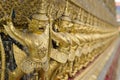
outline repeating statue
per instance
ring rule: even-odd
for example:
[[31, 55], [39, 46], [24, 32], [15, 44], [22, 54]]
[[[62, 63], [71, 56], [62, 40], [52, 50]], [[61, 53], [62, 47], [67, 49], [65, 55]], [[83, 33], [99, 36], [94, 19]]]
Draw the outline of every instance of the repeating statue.
[[[56, 15], [52, 15], [58, 12], [56, 12], [56, 7], [52, 9], [54, 11], [53, 14], [51, 10], [46, 10], [46, 8], [49, 9], [56, 4], [53, 5], [52, 2], [48, 5], [46, 0], [40, 0], [41, 4], [36, 5], [40, 7], [32, 14], [30, 14], [30, 19], [26, 17], [29, 23], [25, 26], [28, 30], [24, 32], [17, 29], [16, 25], [14, 23], [14, 19], [5, 15], [5, 18], [3, 18], [3, 24], [1, 18], [0, 21], [2, 24], [6, 33], [13, 39], [20, 43], [23, 47], [23, 49], [19, 48], [16, 44], [16, 43], [12, 44], [13, 46], [13, 54], [17, 67], [13, 70], [8, 70], [9, 78], [9, 80], [19, 80], [24, 77], [22, 76], [28, 75], [32, 77], [29, 77], [33, 80], [33, 79], [38, 80], [67, 80], [72, 77], [75, 77], [77, 72], [81, 70], [83, 70], [88, 67], [88, 65], [94, 61], [109, 45], [109, 43], [110, 43], [115, 39], [118, 32], [114, 28], [110, 27], [109, 31], [106, 26], [112, 26], [101, 20], [92, 14], [88, 12], [82, 8], [78, 5], [74, 5], [76, 10], [71, 11], [69, 14], [69, 10], [72, 8], [68, 6], [71, 5], [75, 4], [74, 2], [67, 0], [65, 1], [63, 0], [63, 3], [66, 2], [64, 6], [66, 7], [58, 5], [62, 8], [59, 9], [65, 8], [62, 12], [58, 11], [60, 16]], [[5, 59], [7, 58], [4, 56], [9, 55], [5, 52], [4, 48], [5, 48], [2, 43], [1, 36], [0, 38], [0, 46], [1, 54], [2, 66], [1, 79], [4, 80], [5, 78], [5, 70], [8, 69], [5, 65], [6, 64]], [[16, 12], [12, 9], [11, 13], [15, 16]], [[76, 11], [77, 15], [73, 20], [73, 16], [75, 16], [74, 11]], [[29, 5], [32, 5], [39, 1], [35, 0], [34, 2]], [[60, 1], [56, 1], [57, 5]], [[78, 12], [77, 9], [81, 9]], [[100, 25], [100, 28], [96, 27]], [[55, 1], [53, 0], [53, 4]], [[34, 12], [34, 9], [30, 9], [33, 10]], [[70, 16], [71, 13], [72, 16]], [[105, 31], [102, 30], [105, 29]], [[32, 74], [33, 76], [30, 75]]]
[[[26, 33], [28, 32], [25, 33], [18, 31], [14, 26], [11, 20], [9, 21], [7, 21], [7, 23], [4, 27], [7, 33], [13, 38], [18, 41], [23, 45], [27, 47], [28, 51], [28, 55], [22, 60], [20, 64], [16, 65], [18, 66], [14, 72], [11, 72], [10, 76], [11, 80], [14, 80], [19, 79], [24, 75], [24, 73], [28, 74], [34, 71], [40, 71], [42, 68], [43, 72], [43, 73], [47, 71], [49, 67], [48, 62], [48, 54], [49, 38], [49, 24], [48, 17], [46, 15], [45, 9], [43, 9], [43, 6], [42, 6], [38, 13], [33, 15], [31, 20], [28, 26], [29, 26], [28, 28], [30, 32]], [[14, 76], [14, 78], [12, 79], [11, 76]]]
[[71, 50], [70, 48], [72, 41], [69, 35], [69, 34], [66, 29], [71, 27], [72, 25], [71, 19], [69, 17], [67, 11], [68, 5], [67, 3], [69, 2], [66, 2], [66, 7], [64, 13], [61, 17], [59, 17], [55, 23], [53, 21], [53, 26], [51, 27], [53, 27], [51, 32], [52, 36], [53, 43], [55, 43], [56, 47], [55, 46], [51, 53], [51, 58], [52, 58], [57, 61], [61, 63], [62, 63], [59, 68], [61, 69], [58, 70], [59, 72], [57, 76], [57, 78], [62, 79], [63, 79], [65, 76], [67, 80], [68, 78], [68, 74], [66, 73], [69, 73], [70, 61], [73, 61], [74, 59], [74, 52], [69, 51]]

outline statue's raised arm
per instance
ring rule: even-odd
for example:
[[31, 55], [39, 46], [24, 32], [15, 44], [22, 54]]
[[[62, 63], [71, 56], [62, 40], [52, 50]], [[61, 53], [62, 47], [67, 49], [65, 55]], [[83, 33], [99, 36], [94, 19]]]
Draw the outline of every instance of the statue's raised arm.
[[14, 26], [12, 21], [7, 21], [7, 24], [5, 25], [3, 25], [5, 29], [6, 32], [13, 38], [19, 42], [23, 45], [25, 46], [26, 44], [27, 41], [28, 43], [27, 35], [28, 34], [26, 34], [22, 32], [21, 32], [14, 27], [16, 26]]

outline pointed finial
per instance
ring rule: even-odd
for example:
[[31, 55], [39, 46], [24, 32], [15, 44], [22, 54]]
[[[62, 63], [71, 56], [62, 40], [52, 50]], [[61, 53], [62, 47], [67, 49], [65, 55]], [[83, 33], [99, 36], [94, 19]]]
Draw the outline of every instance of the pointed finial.
[[81, 14], [81, 8], [79, 8], [79, 11], [77, 12], [79, 12], [77, 17], [79, 18]]
[[67, 15], [68, 17], [68, 0], [66, 0], [65, 10], [64, 11], [64, 15]]
[[90, 20], [90, 14], [88, 12], [87, 15], [86, 24], [89, 24]]
[[41, 0], [40, 9], [39, 7], [38, 13], [44, 13], [42, 14], [46, 13], [45, 7], [46, 8], [45, 4], [45, 0]]
[[81, 16], [81, 8], [78, 9], [80, 10], [76, 13], [78, 13], [75, 18], [75, 19], [80, 20]]
[[46, 5], [44, 4], [46, 4], [45, 0], [41, 0], [40, 8], [38, 9], [38, 13], [37, 13], [32, 16], [33, 19], [38, 19], [36, 20], [44, 21], [48, 20], [46, 9]]
[[41, 0], [41, 7], [45, 6], [44, 5], [44, 0]]
[[80, 19], [83, 23], [84, 21], [84, 10], [82, 8], [81, 13], [81, 19]]
[[62, 16], [61, 17], [62, 20], [71, 22], [71, 20], [68, 14], [68, 0], [66, 0], [66, 4], [64, 12]]
[[76, 17], [73, 21], [73, 23], [81, 24], [82, 25], [84, 23], [80, 22], [80, 19], [81, 9], [80, 7], [79, 12], [76, 16]]

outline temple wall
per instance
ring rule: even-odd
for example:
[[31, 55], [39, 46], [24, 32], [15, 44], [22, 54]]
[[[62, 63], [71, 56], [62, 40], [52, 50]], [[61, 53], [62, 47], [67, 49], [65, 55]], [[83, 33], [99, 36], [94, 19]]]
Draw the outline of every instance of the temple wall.
[[76, 4], [74, 5], [77, 5], [83, 8], [90, 13], [102, 20], [108, 23], [115, 25], [117, 24], [116, 22], [116, 18], [115, 14], [116, 16], [115, 9], [115, 4], [114, 0], [104, 0], [106, 1], [102, 0], [69, 0], [74, 3]]
[[[116, 74], [116, 69], [118, 59], [120, 43], [119, 32], [117, 26], [115, 8], [115, 4], [114, 0], [0, 0], [0, 40], [1, 44], [0, 48], [2, 57], [0, 62], [2, 62], [0, 70], [4, 70], [0, 74], [2, 73], [1, 78], [9, 80], [20, 80], [21, 78], [25, 78], [28, 80], [57, 80], [106, 80], [110, 78], [116, 79], [114, 75], [111, 77], [112, 74]], [[11, 70], [11, 72], [6, 71], [7, 74], [5, 74], [5, 70]]]

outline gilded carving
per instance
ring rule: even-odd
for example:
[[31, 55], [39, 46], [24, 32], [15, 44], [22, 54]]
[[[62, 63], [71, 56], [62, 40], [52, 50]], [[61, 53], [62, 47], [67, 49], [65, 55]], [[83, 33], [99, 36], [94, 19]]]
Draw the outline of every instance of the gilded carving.
[[[91, 11], [95, 5], [96, 6], [95, 1], [93, 1], [93, 5], [91, 7], [92, 1], [85, 2], [84, 0], [79, 1], [79, 0], [75, 1], [71, 0], [34, 0], [30, 2], [29, 0], [23, 1], [22, 0], [9, 2], [10, 1], [2, 0], [4, 1], [0, 1], [0, 9], [3, 11], [0, 11], [0, 25], [1, 30], [0, 32], [2, 32], [11, 37], [11, 39], [16, 40], [16, 41], [17, 42], [13, 41], [12, 48], [15, 62], [17, 66], [13, 71], [9, 70], [7, 71], [9, 78], [9, 80], [19, 80], [24, 77], [22, 76], [34, 75], [29, 77], [30, 80], [67, 80], [72, 77], [75, 77], [77, 72], [85, 68], [96, 59], [96, 57], [102, 54], [110, 44], [112, 42], [117, 38], [118, 34], [118, 30], [114, 27], [115, 22], [114, 21], [110, 24], [112, 17], [109, 15], [106, 16], [106, 19], [103, 18], [107, 13], [104, 9], [102, 13], [101, 11], [101, 16], [100, 18], [100, 14], [96, 14], [100, 11], [97, 10], [103, 10], [103, 5], [101, 8], [97, 1], [98, 6], [93, 11]], [[0, 39], [0, 43], [1, 57], [2, 66], [1, 79], [4, 80], [6, 76], [5, 75], [5, 69], [9, 67], [5, 67], [6, 62], [5, 59], [5, 49], [2, 39]], [[88, 6], [84, 6], [83, 4], [88, 4]], [[22, 44], [22, 47], [17, 46]], [[7, 5], [8, 7], [7, 11], [6, 9]], [[81, 5], [77, 4], [81, 3]]]

